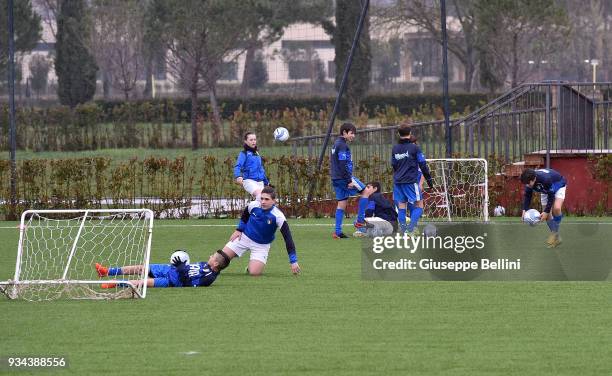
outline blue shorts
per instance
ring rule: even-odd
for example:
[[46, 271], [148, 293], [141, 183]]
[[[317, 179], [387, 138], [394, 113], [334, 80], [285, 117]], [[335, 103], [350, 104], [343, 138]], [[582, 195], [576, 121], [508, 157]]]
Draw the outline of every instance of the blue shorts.
[[412, 204], [418, 201], [422, 200], [422, 193], [419, 187], [419, 183], [400, 183], [398, 184], [394, 184], [393, 191], [393, 195], [394, 201], [401, 203], [407, 202]]
[[[337, 201], [342, 201], [348, 199], [348, 197], [357, 195], [360, 192], [365, 188], [365, 184], [364, 184], [358, 179], [353, 176], [351, 180], [347, 179], [336, 179], [332, 180], [332, 185], [334, 189]], [[348, 188], [348, 184], [352, 181], [355, 186], [360, 188]]]
[[178, 275], [175, 268], [170, 265], [166, 264], [150, 264], [149, 267], [149, 277], [154, 278], [154, 287], [169, 287], [180, 286]]

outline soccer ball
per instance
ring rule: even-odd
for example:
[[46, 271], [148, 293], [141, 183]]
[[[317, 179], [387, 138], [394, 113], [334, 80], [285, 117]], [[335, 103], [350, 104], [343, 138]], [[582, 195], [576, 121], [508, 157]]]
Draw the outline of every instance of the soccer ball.
[[188, 253], [182, 250], [176, 250], [170, 257], [170, 262], [172, 265], [174, 257], [179, 257], [180, 260], [187, 264], [189, 264], [190, 260]]
[[534, 209], [530, 209], [525, 212], [524, 219], [524, 221], [531, 226], [533, 226], [537, 225], [540, 221], [540, 213], [538, 210]]
[[494, 208], [494, 213], [493, 211], [494, 216], [498, 217], [506, 215], [505, 214], [505, 209], [503, 206], [499, 205]]
[[279, 127], [275, 129], [274, 134], [274, 138], [275, 140], [283, 142], [289, 139], [289, 132], [286, 128], [282, 127]]
[[436, 237], [437, 233], [437, 227], [433, 224], [430, 223], [426, 225], [423, 231], [423, 235], [426, 237]]

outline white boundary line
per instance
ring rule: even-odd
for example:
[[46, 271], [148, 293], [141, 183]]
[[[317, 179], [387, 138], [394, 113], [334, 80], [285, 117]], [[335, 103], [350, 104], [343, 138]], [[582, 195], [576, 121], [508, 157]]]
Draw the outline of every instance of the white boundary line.
[[[156, 223], [154, 228], [165, 227], [230, 227], [235, 228], [236, 224], [184, 224], [180, 225], [176, 224], [160, 224]], [[333, 227], [333, 220], [328, 223], [317, 223], [303, 224], [291, 222], [290, 227]], [[570, 221], [564, 220], [562, 224], [589, 224], [608, 225], [612, 225], [612, 221], [608, 222], [574, 221]], [[465, 223], [477, 223], [475, 222], [458, 222], [436, 221], [431, 222], [429, 221], [421, 221], [421, 223], [443, 224], [444, 225], [451, 224], [455, 225]], [[500, 225], [525, 225], [520, 222], [511, 222], [507, 221], [499, 222], [491, 221], [487, 224]], [[19, 229], [19, 225], [14, 226], [0, 226], [0, 229]], [[354, 225], [350, 223], [345, 223], [342, 227], [351, 227]]]

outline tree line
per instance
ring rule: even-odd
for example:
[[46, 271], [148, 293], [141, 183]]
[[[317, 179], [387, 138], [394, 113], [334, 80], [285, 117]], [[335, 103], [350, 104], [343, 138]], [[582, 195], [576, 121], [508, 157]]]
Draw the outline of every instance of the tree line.
[[[300, 0], [296, 1], [268, 0], [15, 0], [16, 50], [22, 53], [32, 50], [42, 38], [42, 23], [46, 23], [56, 42], [51, 62], [37, 55], [30, 61], [31, 88], [37, 91], [44, 87], [49, 70], [54, 68], [58, 79], [57, 91], [60, 102], [73, 108], [92, 99], [100, 80], [105, 97], [112, 89], [121, 92], [125, 99], [152, 96], [154, 73], [161, 64], [189, 95], [192, 102], [191, 122], [193, 147], [198, 148], [197, 112], [210, 111], [212, 120], [212, 133], [218, 137], [221, 118], [217, 90], [227, 62], [245, 56], [245, 68], [242, 73], [240, 96], [246, 98], [251, 87], [261, 84], [265, 71], [259, 51], [282, 37], [286, 27], [298, 21], [321, 25], [330, 38], [335, 51], [335, 83], [338, 88], [363, 2], [355, 0]], [[482, 90], [494, 92], [549, 74], [548, 78], [583, 77], [591, 68], [584, 58], [601, 60], [600, 74], [607, 79], [612, 73], [606, 64], [610, 59], [608, 48], [612, 23], [612, 4], [605, 0], [448, 0], [449, 53], [462, 66], [466, 92]], [[353, 118], [359, 115], [361, 103], [372, 80], [387, 82], [397, 73], [398, 61], [408, 55], [412, 61], [421, 61], [429, 49], [408, 39], [405, 34], [406, 28], [416, 28], [417, 32], [440, 44], [440, 0], [396, 0], [392, 1], [374, 1], [360, 40], [343, 101], [346, 115]], [[7, 56], [7, 31], [5, 22], [0, 22], [0, 70], [5, 71]], [[207, 95], [210, 105], [207, 109], [197, 108], [201, 95]], [[0, 18], [6, 20], [7, 2], [2, 2]], [[145, 78], [144, 92], [140, 93], [137, 83]]]

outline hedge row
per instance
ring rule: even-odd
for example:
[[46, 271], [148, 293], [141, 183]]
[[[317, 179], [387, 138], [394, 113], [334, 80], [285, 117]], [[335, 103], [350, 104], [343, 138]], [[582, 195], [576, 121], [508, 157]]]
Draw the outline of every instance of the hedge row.
[[[247, 196], [244, 190], [232, 181], [234, 158], [219, 158], [212, 156], [203, 157], [189, 160], [184, 157], [174, 159], [160, 158], [133, 159], [116, 163], [109, 158], [79, 158], [55, 160], [39, 159], [25, 160], [18, 162], [17, 181], [17, 205], [10, 205], [10, 170], [8, 161], [0, 159], [0, 200], [7, 204], [0, 207], [6, 219], [15, 219], [17, 214], [27, 209], [102, 208], [143, 207], [152, 209], [158, 217], [188, 217], [190, 206], [198, 204], [207, 217], [237, 216], [243, 208]], [[292, 203], [288, 215], [309, 215], [310, 208], [304, 200], [310, 181], [315, 181], [315, 197], [320, 199], [330, 197], [327, 164], [321, 171], [314, 171], [309, 167], [315, 162], [304, 158], [292, 158], [282, 157], [266, 160], [269, 178], [279, 191], [281, 205]]]
[[[238, 217], [248, 196], [242, 188], [233, 182], [234, 158], [219, 158], [212, 156], [204, 156], [199, 158], [189, 159], [181, 157], [175, 159], [159, 158], [133, 159], [114, 163], [110, 158], [36, 159], [19, 161], [17, 168], [17, 196], [16, 205], [10, 205], [10, 170], [8, 161], [0, 159], [0, 200], [5, 204], [0, 207], [0, 213], [7, 219], [16, 219], [19, 213], [27, 209], [62, 209], [146, 207], [152, 209], [158, 217], [189, 217], [189, 208], [196, 204], [206, 217]], [[330, 200], [334, 198], [329, 179], [329, 164], [327, 159], [320, 170], [314, 170], [315, 159], [282, 156], [277, 158], [266, 158], [265, 163], [269, 178], [279, 193], [279, 204], [288, 216], [317, 216], [330, 215], [306, 200], [310, 184], [314, 182], [313, 201]], [[355, 162], [363, 181], [377, 178], [386, 188], [391, 186], [392, 173], [387, 162], [374, 159]]]
[[[92, 103], [77, 106], [74, 110], [61, 106], [42, 108], [22, 107], [17, 110], [17, 148], [36, 151], [69, 151], [126, 148], [183, 148], [192, 146], [191, 125], [187, 120], [189, 116], [172, 101], [158, 102], [122, 102], [113, 107], [105, 107]], [[328, 110], [313, 111], [307, 108], [286, 108], [281, 110], [248, 111], [239, 106], [219, 128], [218, 138], [215, 139], [211, 120], [204, 115], [198, 117], [197, 125], [200, 145], [204, 147], [241, 147], [241, 136], [248, 130], [256, 132], [259, 136], [260, 146], [271, 146], [273, 141], [272, 132], [278, 126], [286, 127], [294, 137], [324, 133], [327, 128]], [[399, 108], [391, 105], [383, 108], [375, 108], [374, 120], [365, 112], [355, 121], [359, 128], [374, 121], [384, 125], [397, 124], [409, 118], [414, 121], [424, 121], [443, 118], [440, 108], [425, 102], [408, 115], [404, 115]], [[8, 108], [0, 108], [0, 150], [6, 150], [8, 146]]]
[[[275, 97], [252, 97], [244, 101], [238, 98], [220, 98], [219, 102], [222, 107], [222, 116], [228, 119], [239, 109], [252, 112], [280, 111], [297, 108], [308, 110], [312, 112], [326, 111], [333, 108], [335, 97]], [[395, 94], [393, 95], [373, 95], [365, 97], [362, 103], [362, 110], [372, 117], [379, 111], [389, 106], [397, 107], [402, 114], [411, 114], [422, 110], [425, 105], [433, 111], [436, 107], [441, 108], [443, 103], [442, 96], [438, 94]], [[191, 112], [191, 101], [188, 97], [184, 99], [158, 99], [143, 101], [135, 101], [134, 103], [147, 102], [154, 106], [162, 105], [166, 114], [165, 122], [170, 122], [176, 113], [188, 116]], [[452, 94], [450, 100], [450, 113], [463, 113], [467, 109], [474, 110], [487, 102], [487, 95], [478, 93], [473, 94]], [[106, 114], [112, 114], [114, 108], [123, 105], [125, 101], [96, 101]], [[200, 98], [198, 107], [205, 110], [209, 108], [210, 103], [208, 98]], [[135, 121], [146, 121], [146, 118], [136, 115]], [[110, 116], [106, 116], [108, 121], [112, 121]], [[167, 107], [170, 111], [166, 112]]]
[[[14, 219], [25, 209], [64, 209], [145, 207], [153, 210], [157, 217], [188, 217], [190, 208], [195, 205], [206, 217], [237, 217], [244, 206], [247, 196], [244, 190], [233, 182], [234, 158], [218, 158], [213, 155], [190, 159], [180, 157], [175, 159], [159, 158], [134, 159], [118, 162], [102, 157], [53, 160], [42, 159], [24, 160], [18, 162], [17, 200], [15, 205], [10, 204], [10, 172], [8, 160], [0, 161], [0, 200], [9, 205], [2, 205], [0, 209], [5, 218]], [[275, 185], [279, 195], [279, 204], [289, 216], [323, 216], [332, 214], [334, 196], [329, 179], [329, 164], [327, 159], [320, 170], [314, 170], [315, 159], [291, 156], [264, 159], [271, 183]], [[388, 161], [374, 158], [354, 161], [362, 181], [378, 180], [388, 191], [392, 186], [392, 172]], [[457, 212], [470, 209], [468, 201], [454, 204]], [[306, 201], [310, 183], [314, 183], [312, 201]], [[333, 204], [329, 207], [317, 205], [327, 200]], [[461, 175], [462, 171], [458, 169], [449, 172]]]

